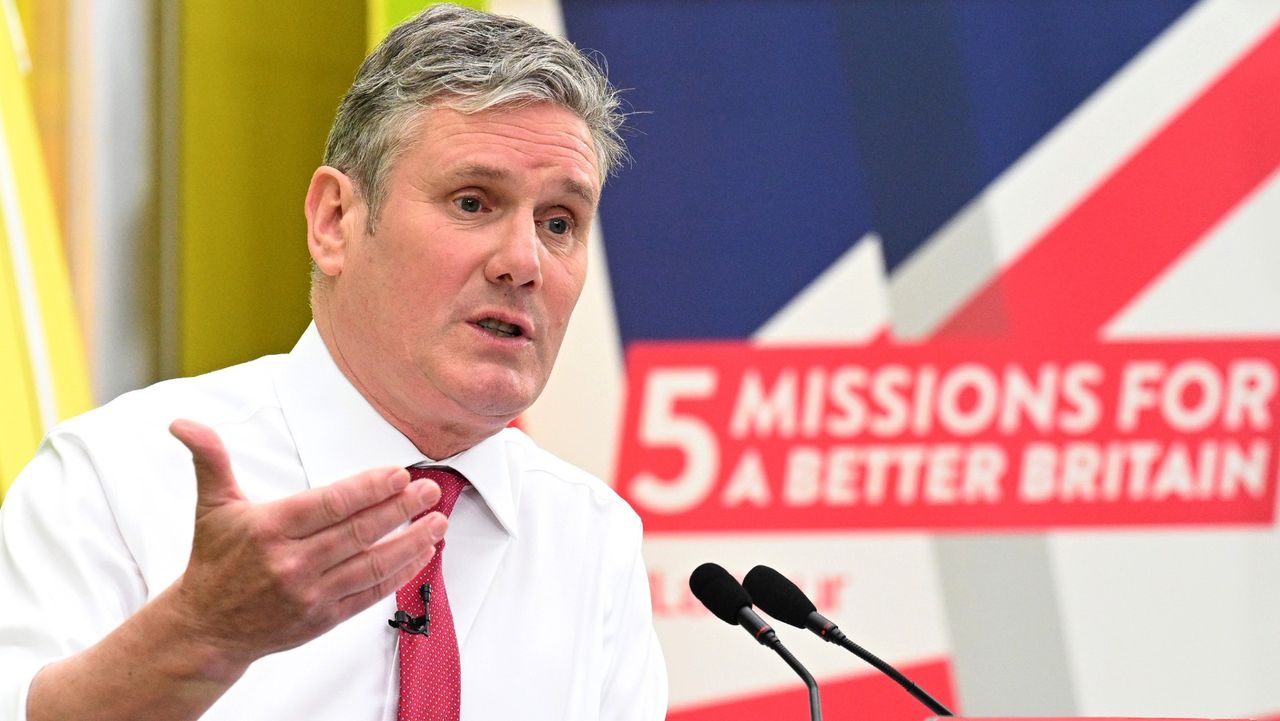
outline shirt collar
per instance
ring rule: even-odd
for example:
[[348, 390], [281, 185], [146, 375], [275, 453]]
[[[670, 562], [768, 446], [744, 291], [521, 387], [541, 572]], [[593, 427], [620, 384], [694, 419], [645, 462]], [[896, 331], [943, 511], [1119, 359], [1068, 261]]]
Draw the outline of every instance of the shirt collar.
[[309, 486], [321, 487], [371, 468], [390, 466], [406, 467], [422, 463], [437, 463], [451, 466], [466, 477], [508, 534], [515, 536], [515, 509], [520, 473], [507, 462], [505, 431], [495, 434], [466, 450], [447, 459], [430, 459], [420, 452], [413, 443], [377, 412], [349, 381], [334, 362], [313, 322], [280, 366], [275, 383], [283, 415], [293, 437]]

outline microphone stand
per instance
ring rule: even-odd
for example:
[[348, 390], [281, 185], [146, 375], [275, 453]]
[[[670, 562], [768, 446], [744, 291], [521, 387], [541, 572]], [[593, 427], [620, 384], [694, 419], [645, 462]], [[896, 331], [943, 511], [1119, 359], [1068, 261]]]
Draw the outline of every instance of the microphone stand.
[[731, 625], [739, 625], [759, 643], [773, 650], [800, 676], [808, 690], [810, 721], [821, 721], [821, 701], [817, 682], [807, 670], [784, 646], [772, 628], [753, 610], [751, 597], [738, 581], [721, 567], [713, 563], [703, 563], [690, 576], [690, 589], [700, 602], [721, 620]]
[[810, 721], [821, 721], [822, 717], [820, 693], [817, 682], [808, 670], [792, 654], [783, 644], [771, 627], [766, 623], [748, 606], [744, 606], [738, 610], [739, 624], [756, 638], [758, 642], [774, 651], [793, 669], [806, 685], [809, 699]]
[[939, 716], [954, 716], [953, 712], [935, 699], [896, 669], [859, 645], [834, 628], [835, 633], [831, 634], [836, 644], [848, 650], [889, 677], [905, 690]]
[[775, 645], [769, 644], [778, 654], [801, 678], [807, 687], [809, 700], [810, 717], [811, 721], [821, 721], [822, 717], [820, 696], [818, 686], [814, 678], [807, 670], [780, 642]]

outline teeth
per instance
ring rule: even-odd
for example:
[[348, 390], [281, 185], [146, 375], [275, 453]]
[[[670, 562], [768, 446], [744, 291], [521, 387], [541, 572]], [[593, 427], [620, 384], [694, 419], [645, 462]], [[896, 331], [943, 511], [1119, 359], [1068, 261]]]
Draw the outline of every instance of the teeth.
[[518, 326], [502, 322], [495, 319], [487, 318], [477, 324], [482, 327], [506, 336], [516, 336], [521, 335], [521, 331]]

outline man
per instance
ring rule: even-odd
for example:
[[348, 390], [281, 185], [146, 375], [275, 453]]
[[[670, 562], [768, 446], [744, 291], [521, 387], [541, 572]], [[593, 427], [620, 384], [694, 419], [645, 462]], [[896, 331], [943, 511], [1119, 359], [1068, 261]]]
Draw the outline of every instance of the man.
[[622, 154], [616, 96], [598, 69], [571, 46], [520, 22], [446, 6], [431, 9], [396, 29], [364, 63], [334, 122], [324, 165], [312, 177], [305, 203], [313, 276], [313, 323], [291, 353], [135, 392], [55, 429], [15, 484], [0, 516], [0, 717], [23, 719], [528, 719], [661, 718], [665, 707], [665, 671], [652, 629], [638, 518], [605, 484], [547, 454], [507, 424], [534, 401], [547, 379], [586, 272], [586, 242], [604, 178]]

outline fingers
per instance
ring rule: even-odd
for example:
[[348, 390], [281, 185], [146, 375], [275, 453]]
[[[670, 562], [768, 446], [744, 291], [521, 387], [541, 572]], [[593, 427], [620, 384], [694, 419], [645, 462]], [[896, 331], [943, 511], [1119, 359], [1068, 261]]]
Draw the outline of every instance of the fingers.
[[271, 509], [280, 532], [288, 538], [301, 539], [346, 521], [359, 512], [378, 504], [402, 492], [411, 481], [408, 472], [402, 468], [383, 468], [370, 470], [324, 487], [312, 489], [276, 502]]
[[403, 532], [385, 539], [371, 548], [346, 560], [322, 576], [321, 583], [335, 597], [340, 598], [338, 603], [341, 610], [353, 613], [386, 596], [410, 581], [425, 567], [435, 553], [437, 543], [443, 538], [448, 526], [448, 519], [437, 511], [416, 520]]
[[187, 447], [192, 454], [197, 484], [198, 509], [214, 507], [244, 499], [232, 473], [229, 456], [220, 438], [213, 429], [190, 420], [180, 419], [174, 421], [169, 428], [170, 433]]
[[324, 569], [328, 569], [371, 547], [395, 528], [434, 507], [440, 499], [440, 490], [437, 484], [426, 479], [411, 484], [401, 492], [334, 525], [320, 531], [307, 539], [307, 553]]
[[181, 419], [172, 424], [169, 431], [191, 451], [198, 485], [198, 507], [190, 561], [181, 578], [184, 598], [191, 599], [192, 617], [201, 619], [202, 634], [239, 656], [254, 658], [303, 643], [409, 582], [431, 559], [448, 523], [440, 513], [428, 513], [397, 534], [394, 529], [438, 503], [440, 488], [428, 479], [410, 486], [409, 472], [402, 468], [372, 469], [324, 487], [263, 504], [248, 503], [237, 485], [225, 447], [212, 428]]

